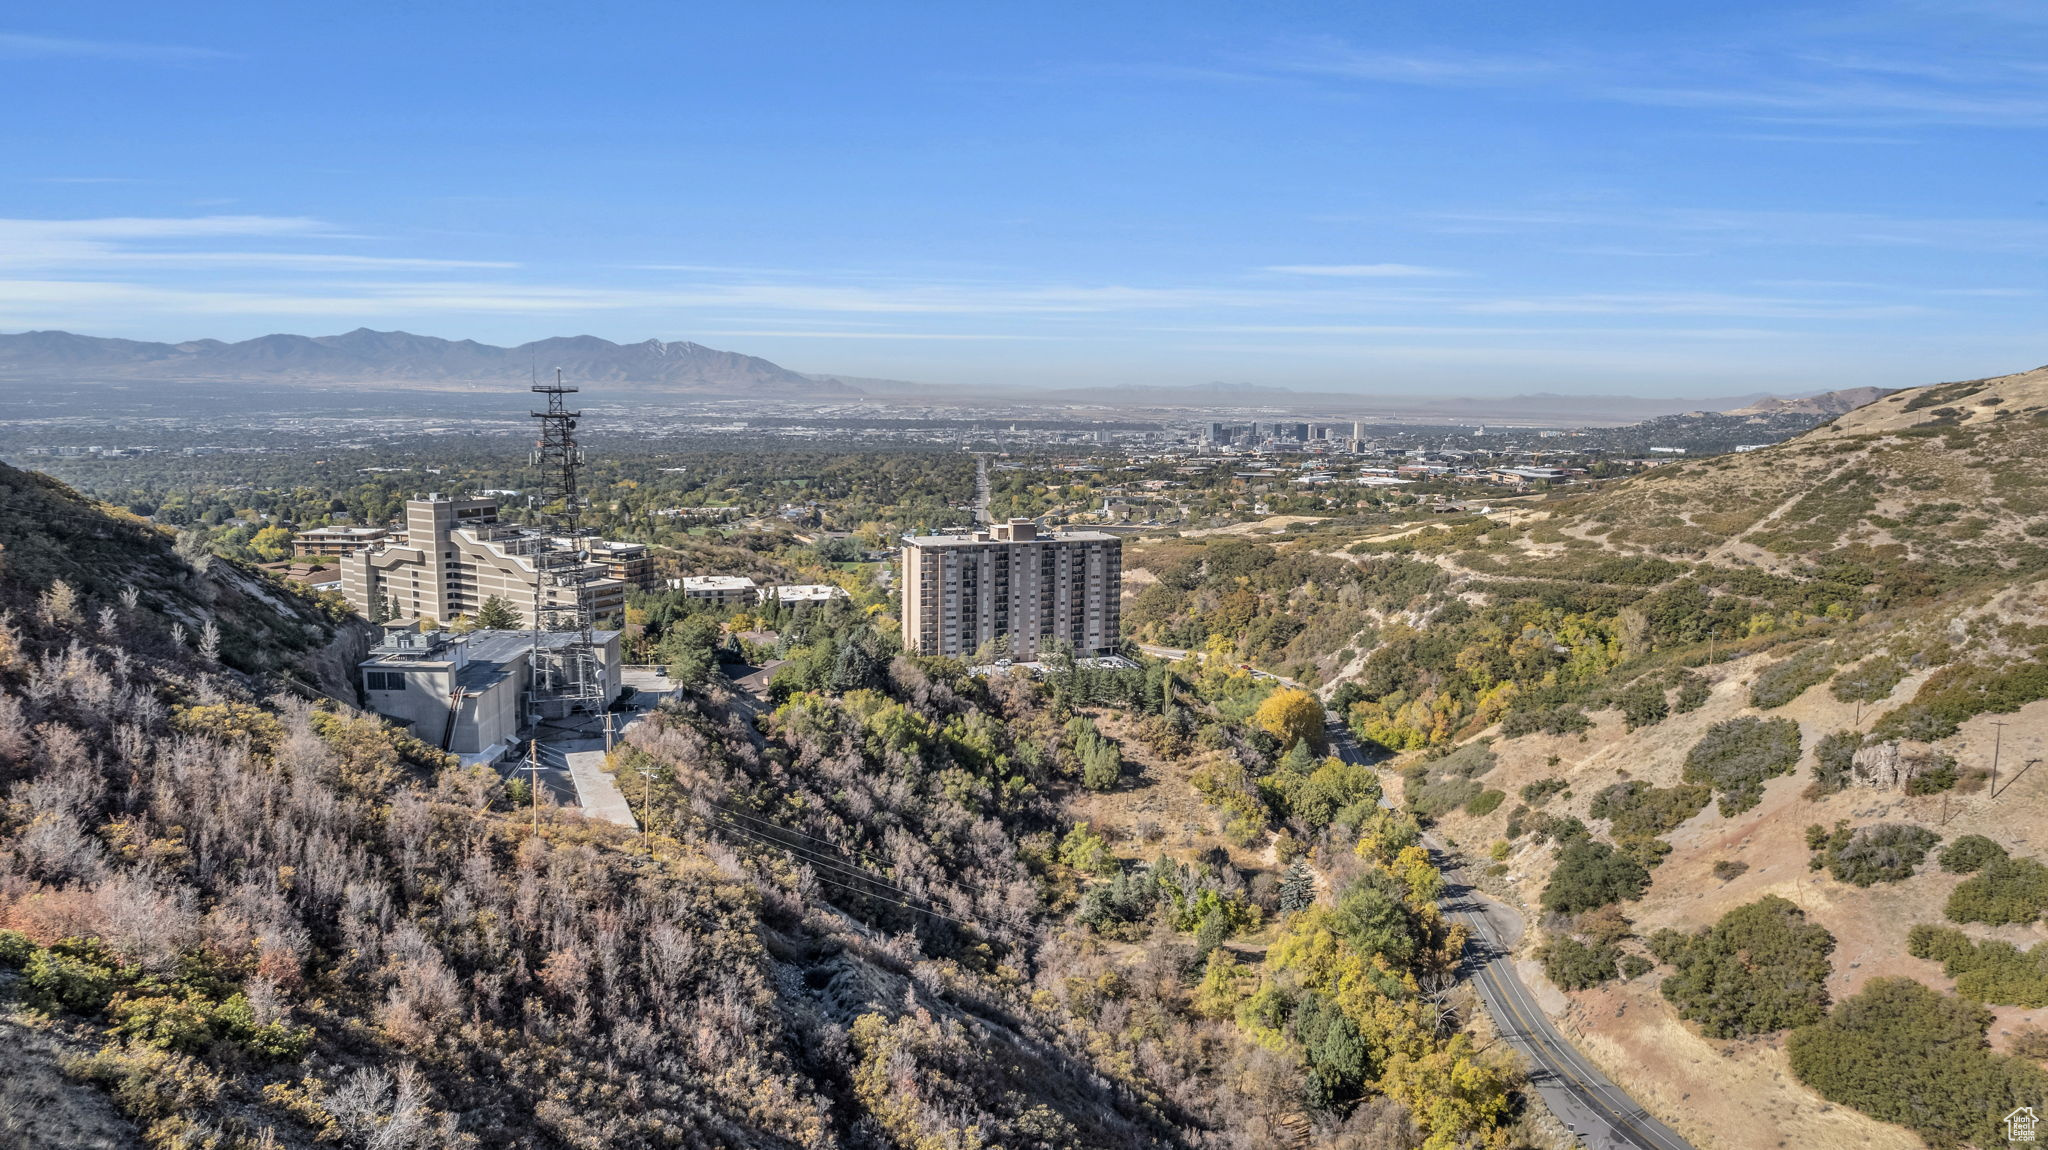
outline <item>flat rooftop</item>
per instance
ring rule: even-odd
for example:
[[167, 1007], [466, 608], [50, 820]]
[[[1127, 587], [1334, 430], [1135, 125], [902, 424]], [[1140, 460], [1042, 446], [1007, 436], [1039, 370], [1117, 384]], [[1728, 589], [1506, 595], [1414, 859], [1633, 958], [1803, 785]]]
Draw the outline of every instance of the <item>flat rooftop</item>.
[[773, 588], [774, 596], [781, 602], [804, 601], [819, 601], [847, 597], [847, 591], [835, 585], [781, 585]]
[[[451, 658], [450, 645], [457, 638], [465, 641], [465, 657], [468, 662], [503, 662], [532, 649], [537, 641], [542, 649], [557, 649], [570, 646], [580, 641], [580, 632], [535, 632], [524, 630], [476, 630], [459, 637], [447, 633], [421, 634], [419, 646], [405, 647], [387, 643], [372, 649], [364, 663], [446, 662]], [[620, 635], [620, 631], [594, 630], [590, 633], [595, 644], [604, 645]]]
[[924, 535], [907, 535], [902, 538], [908, 545], [921, 547], [942, 546], [1004, 545], [1028, 543], [1087, 541], [1102, 542], [1117, 540], [1118, 536], [1098, 530], [1043, 529], [1033, 537], [1026, 539], [1008, 539], [982, 536], [971, 532]]
[[737, 576], [713, 575], [715, 576], [686, 576], [681, 579], [681, 586], [686, 592], [691, 590], [710, 591], [729, 591], [752, 590], [756, 587], [755, 581], [749, 577]]

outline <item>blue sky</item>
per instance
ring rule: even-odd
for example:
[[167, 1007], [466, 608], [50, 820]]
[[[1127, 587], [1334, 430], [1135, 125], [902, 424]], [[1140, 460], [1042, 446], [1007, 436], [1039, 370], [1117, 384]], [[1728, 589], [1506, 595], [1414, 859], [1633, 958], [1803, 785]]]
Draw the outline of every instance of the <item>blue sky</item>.
[[829, 4], [113, 4], [85, 1], [0, 18], [0, 325], [168, 340], [388, 327], [509, 344], [556, 334], [699, 340], [808, 370], [936, 381], [1055, 386], [1236, 382], [1348, 391], [1581, 392], [1696, 395], [1914, 383], [2023, 369], [2048, 360], [2048, 5], [2034, 0], [1877, 0], [1828, 4], [1445, 0], [1343, 3]]

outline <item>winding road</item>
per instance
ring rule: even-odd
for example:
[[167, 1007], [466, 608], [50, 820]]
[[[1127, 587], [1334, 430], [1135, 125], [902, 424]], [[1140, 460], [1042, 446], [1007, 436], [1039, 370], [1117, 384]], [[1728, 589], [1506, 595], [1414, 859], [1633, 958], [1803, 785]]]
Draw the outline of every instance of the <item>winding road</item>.
[[[1468, 936], [1463, 966], [1500, 1034], [1529, 1059], [1529, 1079], [1552, 1113], [1584, 1144], [1597, 1150], [1693, 1150], [1689, 1143], [1651, 1115], [1593, 1065], [1554, 1026], [1521, 979], [1512, 955], [1512, 945], [1525, 928], [1520, 912], [1475, 890], [1444, 844], [1425, 833], [1422, 840], [1447, 881], [1440, 905], [1451, 920], [1467, 927]], [[1326, 721], [1326, 739], [1333, 753], [1347, 762], [1371, 765], [1376, 761], [1361, 748], [1344, 723], [1333, 718]], [[1189, 651], [1137, 643], [1147, 655], [1172, 661], [1189, 658]], [[1253, 675], [1293, 687], [1306, 687], [1282, 676], [1247, 667]], [[1383, 794], [1381, 805], [1392, 807]]]
[[[1529, 1079], [1552, 1112], [1586, 1145], [1606, 1150], [1690, 1150], [1689, 1144], [1652, 1116], [1596, 1068], [1557, 1031], [1520, 979], [1506, 940], [1519, 936], [1520, 916], [1514, 909], [1483, 896], [1460, 880], [1458, 870], [1446, 870], [1447, 886], [1440, 904], [1450, 919], [1467, 927], [1466, 969], [1499, 1033], [1530, 1059]], [[1440, 865], [1446, 860], [1430, 845]]]
[[[1426, 834], [1422, 840], [1447, 881], [1440, 905], [1451, 921], [1465, 925], [1468, 933], [1463, 965], [1499, 1033], [1530, 1060], [1529, 1079], [1552, 1113], [1583, 1143], [1598, 1150], [1692, 1150], [1690, 1144], [1653, 1117], [1595, 1067], [1556, 1029], [1523, 982], [1513, 960], [1512, 944], [1524, 931], [1520, 912], [1473, 889], [1443, 843]], [[1325, 725], [1330, 749], [1347, 762], [1369, 764], [1373, 762], [1342, 722], [1331, 720]], [[1381, 805], [1392, 807], [1383, 795]]]

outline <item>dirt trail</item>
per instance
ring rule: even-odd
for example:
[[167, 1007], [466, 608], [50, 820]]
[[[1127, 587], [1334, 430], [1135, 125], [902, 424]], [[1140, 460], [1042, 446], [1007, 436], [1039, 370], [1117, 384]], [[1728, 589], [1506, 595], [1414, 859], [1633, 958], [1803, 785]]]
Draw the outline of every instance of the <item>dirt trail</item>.
[[[1725, 565], [1738, 558], [1754, 561], [1759, 548], [1746, 542], [1750, 536], [1780, 520], [1811, 491], [1830, 482], [1843, 472], [1865, 463], [1865, 452], [1859, 451], [1844, 457], [1820, 478], [1800, 483], [1786, 498], [1764, 515], [1735, 535], [1728, 538], [1708, 553], [1703, 562]], [[1748, 553], [1741, 552], [1744, 547], [1749, 549]]]

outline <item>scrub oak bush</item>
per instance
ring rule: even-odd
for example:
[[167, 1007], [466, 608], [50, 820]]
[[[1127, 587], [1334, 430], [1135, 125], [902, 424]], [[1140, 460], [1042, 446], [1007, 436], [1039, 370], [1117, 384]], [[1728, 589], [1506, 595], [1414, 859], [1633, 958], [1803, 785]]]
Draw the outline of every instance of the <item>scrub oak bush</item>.
[[1828, 1100], [1910, 1128], [1933, 1147], [1994, 1146], [2007, 1142], [2000, 1119], [2017, 1107], [2037, 1105], [2048, 1093], [2048, 1073], [2029, 1061], [1992, 1052], [1986, 1037], [1994, 1016], [1977, 1002], [1939, 993], [1910, 978], [1878, 978], [1835, 1007], [1825, 1019], [1792, 1031], [1785, 1046], [1793, 1074]]
[[1556, 863], [1541, 901], [1546, 910], [1563, 913], [1579, 912], [1639, 898], [1650, 883], [1650, 874], [1642, 864], [1607, 843], [1581, 837], [1569, 842], [1559, 851]]
[[1689, 752], [1683, 770], [1683, 781], [1710, 786], [1719, 794], [1719, 809], [1724, 816], [1732, 816], [1750, 809], [1761, 801], [1763, 784], [1768, 780], [1788, 773], [1796, 766], [1802, 748], [1798, 724], [1790, 719], [1746, 716], [1714, 724]]
[[1946, 907], [1946, 917], [1955, 922], [1978, 922], [1992, 925], [2023, 924], [2034, 922], [2048, 906], [2048, 867], [2031, 858], [1995, 858], [1985, 863], [1975, 874], [1952, 891]]
[[1826, 929], [1807, 921], [1803, 912], [1786, 899], [1770, 896], [1727, 912], [1714, 926], [1689, 935], [1668, 928], [1653, 935], [1649, 943], [1659, 958], [1677, 969], [1663, 984], [1662, 991], [1683, 1018], [1698, 1023], [1703, 1033], [1714, 1038], [1740, 1038], [1813, 1023], [1823, 1017], [1829, 1002], [1826, 986], [1835, 939]]
[[1826, 869], [1834, 878], [1864, 888], [1882, 882], [1896, 882], [1911, 877], [1940, 836], [1927, 828], [1901, 823], [1873, 824], [1851, 830], [1843, 820], [1829, 834], [1817, 834], [1818, 827], [1808, 828], [1808, 843], [1820, 842], [1810, 863], [1812, 869]]

